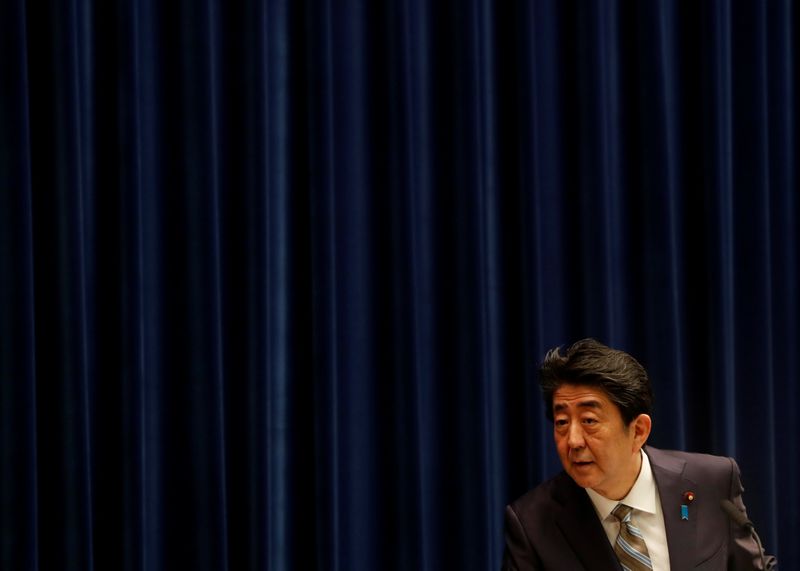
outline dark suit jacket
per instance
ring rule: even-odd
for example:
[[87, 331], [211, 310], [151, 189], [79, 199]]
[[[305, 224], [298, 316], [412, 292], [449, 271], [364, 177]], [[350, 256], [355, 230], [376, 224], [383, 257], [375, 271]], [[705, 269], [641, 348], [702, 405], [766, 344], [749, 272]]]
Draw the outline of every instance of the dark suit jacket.
[[[745, 530], [733, 524], [728, 516], [720, 507], [720, 500], [727, 498], [743, 511], [741, 495], [743, 490], [738, 467], [732, 458], [663, 450], [648, 447], [644, 449], [648, 455], [662, 504], [672, 571], [740, 569], [761, 569], [758, 545]], [[588, 495], [564, 471], [506, 507], [506, 547], [502, 569], [511, 570], [573, 570], [622, 571], [620, 566]], [[696, 497], [689, 505], [689, 520], [681, 520], [681, 505], [685, 503], [683, 496], [686, 491], [693, 491]]]

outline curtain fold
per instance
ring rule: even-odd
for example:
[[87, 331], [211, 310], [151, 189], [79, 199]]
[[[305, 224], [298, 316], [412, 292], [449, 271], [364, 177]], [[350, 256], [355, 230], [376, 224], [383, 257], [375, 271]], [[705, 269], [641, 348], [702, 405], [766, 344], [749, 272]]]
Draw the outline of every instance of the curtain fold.
[[798, 207], [796, 174], [797, 12], [791, 3], [567, 2], [343, 1], [191, 2], [10, 0], [0, 5], [0, 565], [10, 569], [481, 569], [497, 567], [503, 554], [503, 505], [560, 469], [535, 382], [536, 365], [547, 349], [589, 335], [634, 354], [649, 369], [656, 390], [653, 445], [736, 456], [743, 474], [750, 517], [785, 569], [797, 567], [800, 502], [796, 488], [798, 432]]
[[25, 5], [5, 3], [0, 6], [0, 47], [5, 55], [0, 61], [0, 181], [0, 265], [0, 406], [0, 498], [0, 527], [2, 534], [0, 557], [5, 567], [24, 569], [37, 567], [39, 558], [37, 471], [36, 342], [33, 284], [33, 241], [30, 154], [30, 139], [26, 38]]

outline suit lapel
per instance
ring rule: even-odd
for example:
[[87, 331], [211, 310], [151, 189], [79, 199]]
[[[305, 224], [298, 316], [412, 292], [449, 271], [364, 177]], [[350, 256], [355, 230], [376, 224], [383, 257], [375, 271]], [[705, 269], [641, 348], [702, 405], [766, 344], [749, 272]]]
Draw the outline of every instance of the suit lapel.
[[693, 558], [696, 552], [697, 520], [690, 505], [689, 519], [684, 521], [681, 517], [681, 505], [685, 503], [682, 495], [687, 491], [696, 489], [696, 483], [683, 476], [685, 461], [668, 455], [657, 449], [648, 446], [645, 450], [650, 460], [653, 473], [659, 492], [667, 538], [671, 569], [689, 569], [695, 566]]
[[598, 517], [585, 490], [576, 485], [568, 475], [564, 474], [566, 480], [564, 488], [563, 509], [556, 519], [556, 523], [586, 570], [607, 571], [611, 569], [622, 571], [620, 566]]

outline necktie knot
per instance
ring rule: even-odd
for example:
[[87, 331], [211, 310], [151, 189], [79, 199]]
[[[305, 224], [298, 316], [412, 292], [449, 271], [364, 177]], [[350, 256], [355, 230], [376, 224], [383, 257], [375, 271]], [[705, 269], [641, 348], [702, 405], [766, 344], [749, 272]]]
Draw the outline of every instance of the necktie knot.
[[611, 515], [615, 518], [621, 523], [627, 523], [630, 519], [631, 513], [633, 508], [624, 504], [620, 503], [612, 510]]

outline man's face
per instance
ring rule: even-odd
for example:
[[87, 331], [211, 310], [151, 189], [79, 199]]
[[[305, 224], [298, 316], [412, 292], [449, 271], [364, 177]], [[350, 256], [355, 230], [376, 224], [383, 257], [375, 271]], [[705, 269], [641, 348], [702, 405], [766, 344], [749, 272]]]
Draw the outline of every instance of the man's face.
[[559, 456], [565, 470], [579, 486], [592, 489], [610, 499], [622, 499], [628, 492], [637, 478], [641, 463], [639, 450], [649, 434], [650, 420], [647, 415], [641, 415], [626, 426], [618, 408], [601, 388], [581, 385], [563, 384], [553, 393], [554, 437]]

